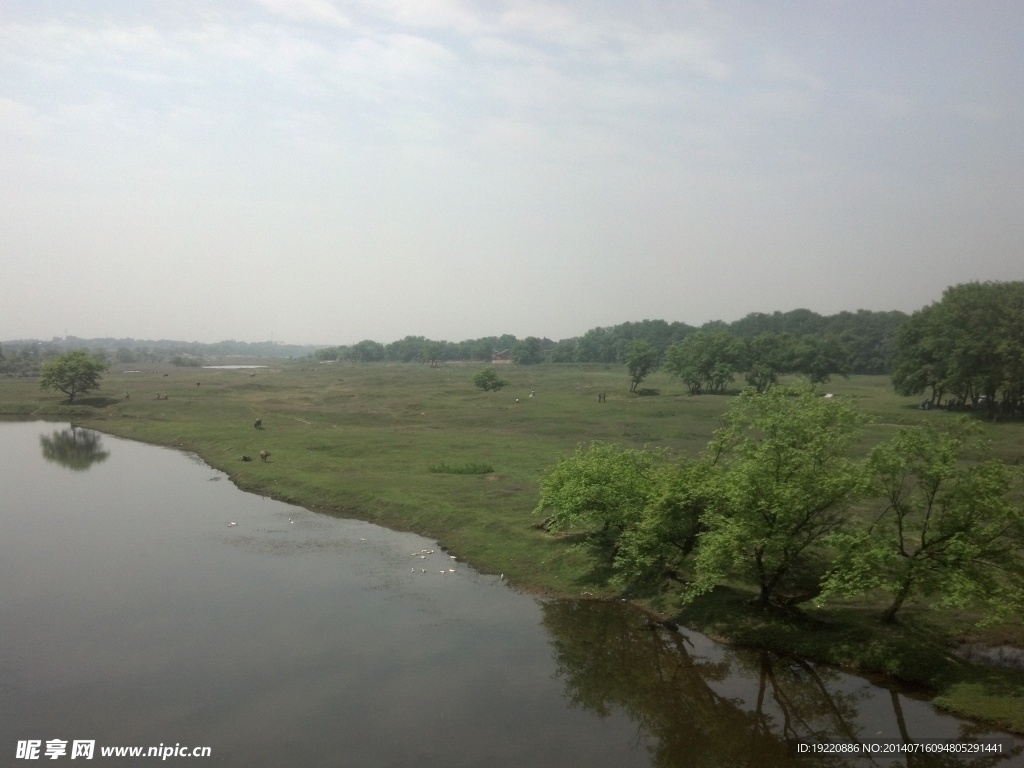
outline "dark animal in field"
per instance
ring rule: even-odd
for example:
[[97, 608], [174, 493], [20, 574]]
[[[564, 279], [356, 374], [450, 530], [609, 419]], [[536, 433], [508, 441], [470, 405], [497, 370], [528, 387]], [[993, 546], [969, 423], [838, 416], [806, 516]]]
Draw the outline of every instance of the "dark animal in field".
[[254, 427], [256, 429], [263, 429], [262, 420], [263, 419], [259, 418], [255, 420]]
[[606, 393], [599, 393], [598, 396], [598, 402], [606, 402]]
[[130, 399], [130, 395], [127, 391], [125, 395], [125, 400], [126, 400]]
[[164, 377], [168, 377], [169, 375], [168, 373], [164, 373], [163, 376]]
[[246, 462], [251, 462], [252, 458], [250, 456], [246, 455], [242, 455], [241, 457], [241, 461]]
[[201, 384], [201, 382], [197, 381], [196, 384], [196, 385], [198, 388]]
[[271, 454], [268, 450], [262, 449], [259, 454], [262, 462], [266, 462]]

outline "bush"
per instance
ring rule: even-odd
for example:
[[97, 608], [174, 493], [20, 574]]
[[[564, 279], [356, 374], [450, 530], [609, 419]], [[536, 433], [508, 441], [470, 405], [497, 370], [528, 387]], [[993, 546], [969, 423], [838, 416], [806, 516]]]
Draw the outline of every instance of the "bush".
[[508, 385], [509, 382], [499, 377], [496, 370], [492, 367], [486, 367], [478, 372], [473, 379], [475, 386], [485, 391], [497, 391]]

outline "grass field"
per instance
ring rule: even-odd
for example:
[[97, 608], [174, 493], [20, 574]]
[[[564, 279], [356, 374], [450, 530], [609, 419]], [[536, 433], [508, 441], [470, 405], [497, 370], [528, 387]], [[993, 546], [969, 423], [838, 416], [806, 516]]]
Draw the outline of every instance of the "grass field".
[[[590, 551], [540, 531], [535, 513], [541, 472], [581, 443], [598, 440], [668, 449], [673, 455], [694, 455], [705, 447], [731, 399], [727, 396], [690, 396], [679, 382], [657, 373], [642, 383], [649, 396], [631, 396], [624, 366], [588, 365], [507, 366], [499, 372], [511, 385], [500, 392], [482, 393], [471, 382], [481, 365], [324, 364], [298, 360], [257, 370], [138, 366], [137, 374], [111, 368], [97, 391], [68, 404], [62, 394], [40, 391], [36, 379], [0, 379], [0, 417], [62, 418], [112, 434], [192, 451], [231, 476], [238, 487], [336, 515], [354, 517], [429, 536], [480, 571], [504, 574], [520, 587], [545, 594], [617, 596]], [[975, 632], [966, 616], [931, 613], [925, 605], [907, 608], [898, 627], [881, 629], [875, 621], [879, 606], [868, 601], [827, 607], [784, 617], [752, 613], [740, 584], [674, 614], [672, 619], [740, 643], [773, 647], [850, 667], [881, 672], [928, 686], [947, 708], [1024, 733], [1024, 679], [1020, 671], [981, 669], [950, 654], [951, 645], [962, 640], [1024, 648], [1024, 632], [1016, 625]], [[863, 452], [900, 426], [953, 417], [944, 411], [918, 411], [916, 400], [895, 396], [887, 377], [853, 377], [826, 385], [823, 389], [852, 400], [873, 418], [858, 446]], [[987, 424], [985, 437], [996, 457], [1019, 465], [1024, 459], [1024, 424]], [[258, 460], [261, 448], [270, 452], [269, 462]], [[253, 428], [258, 417], [265, 429]]]

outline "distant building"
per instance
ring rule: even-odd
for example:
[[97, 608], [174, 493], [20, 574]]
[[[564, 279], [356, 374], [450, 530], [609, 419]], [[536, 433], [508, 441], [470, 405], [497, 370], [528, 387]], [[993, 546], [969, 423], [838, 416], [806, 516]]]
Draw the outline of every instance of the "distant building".
[[495, 364], [506, 364], [511, 362], [511, 349], [506, 349], [506, 350], [495, 352], [492, 356], [491, 362]]

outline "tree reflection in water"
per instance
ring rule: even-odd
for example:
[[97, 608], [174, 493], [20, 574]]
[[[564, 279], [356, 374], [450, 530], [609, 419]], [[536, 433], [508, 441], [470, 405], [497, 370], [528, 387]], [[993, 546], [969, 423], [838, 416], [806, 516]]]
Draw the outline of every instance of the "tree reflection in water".
[[[669, 768], [724, 766], [850, 766], [893, 765], [976, 768], [998, 764], [999, 756], [985, 756], [977, 759], [929, 754], [908, 755], [900, 759], [838, 756], [796, 757], [793, 742], [856, 742], [875, 737], [860, 733], [857, 708], [867, 694], [845, 693], [838, 688], [839, 672], [763, 652], [725, 651], [720, 662], [694, 655], [688, 638], [617, 602], [572, 600], [543, 603], [542, 620], [552, 639], [558, 676], [565, 680], [567, 698], [575, 705], [605, 718], [617, 708], [638, 723], [637, 739], [650, 751], [653, 765]], [[913, 741], [903, 718], [898, 695], [892, 694], [894, 713], [903, 743]], [[722, 692], [750, 689], [747, 697]], [[873, 707], [885, 699], [873, 696]]]
[[90, 430], [78, 428], [72, 426], [63, 430], [56, 431], [50, 436], [40, 435], [43, 457], [47, 460], [58, 464], [73, 471], [86, 471], [94, 464], [108, 459], [109, 452], [103, 450], [100, 433]]

